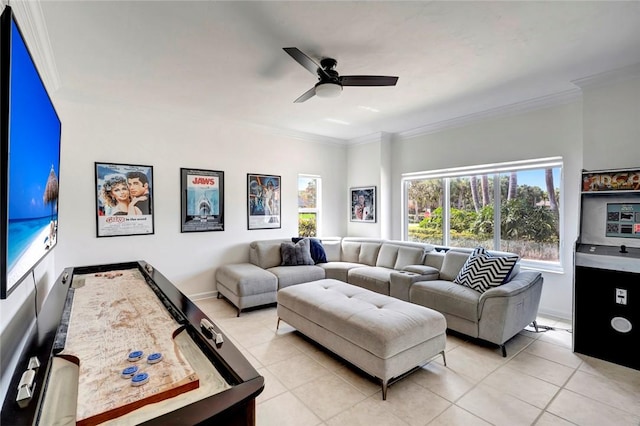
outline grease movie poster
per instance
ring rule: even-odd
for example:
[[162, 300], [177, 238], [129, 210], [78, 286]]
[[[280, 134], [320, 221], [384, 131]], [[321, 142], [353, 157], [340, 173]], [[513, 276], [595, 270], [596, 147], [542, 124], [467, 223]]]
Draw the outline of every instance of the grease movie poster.
[[152, 166], [105, 163], [96, 163], [96, 196], [97, 218], [97, 237], [136, 235], [146, 235], [154, 233], [153, 207], [152, 197], [153, 191], [153, 179]]

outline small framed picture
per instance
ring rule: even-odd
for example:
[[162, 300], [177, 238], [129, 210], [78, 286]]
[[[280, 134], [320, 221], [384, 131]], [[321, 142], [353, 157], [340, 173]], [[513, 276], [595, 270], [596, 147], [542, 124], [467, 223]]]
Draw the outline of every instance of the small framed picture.
[[101, 163], [95, 162], [96, 191], [97, 237], [125, 236], [134, 235], [148, 235], [154, 233], [154, 215], [152, 195], [153, 191], [153, 166], [106, 163]]
[[351, 206], [350, 221], [355, 222], [376, 223], [376, 186], [370, 186], [368, 187], [350, 188]]
[[224, 231], [224, 171], [181, 168], [181, 233], [192, 232]]
[[276, 229], [281, 228], [281, 212], [280, 208], [281, 180], [281, 176], [256, 174], [247, 174], [247, 195], [248, 228], [249, 230], [260, 229]]

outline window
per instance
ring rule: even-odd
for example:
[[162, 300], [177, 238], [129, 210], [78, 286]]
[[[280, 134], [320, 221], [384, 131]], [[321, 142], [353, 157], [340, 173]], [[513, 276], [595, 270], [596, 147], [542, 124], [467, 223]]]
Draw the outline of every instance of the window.
[[304, 175], [298, 175], [298, 235], [302, 237], [315, 237], [319, 235], [318, 225], [319, 223], [321, 180], [320, 176]]
[[405, 239], [452, 247], [474, 247], [480, 245], [489, 249], [514, 252], [520, 255], [524, 264], [546, 264], [552, 269], [560, 267], [560, 220], [561, 214], [560, 197], [562, 162], [560, 158], [552, 158], [493, 165], [408, 174], [403, 176], [404, 201], [407, 210], [403, 213], [404, 221]]

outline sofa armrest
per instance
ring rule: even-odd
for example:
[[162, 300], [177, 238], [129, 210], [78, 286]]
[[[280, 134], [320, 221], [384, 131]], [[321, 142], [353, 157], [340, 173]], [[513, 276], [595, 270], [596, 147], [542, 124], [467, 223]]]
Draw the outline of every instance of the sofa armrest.
[[404, 267], [401, 270], [427, 276], [425, 279], [437, 279], [439, 274], [439, 270], [433, 267], [425, 265], [408, 265]]
[[486, 299], [494, 297], [510, 297], [526, 291], [535, 284], [537, 280], [542, 279], [541, 273], [534, 271], [521, 271], [510, 281], [502, 285], [493, 288], [483, 293], [480, 297], [479, 303], [482, 304]]
[[478, 305], [479, 331], [479, 338], [501, 345], [519, 332], [536, 318], [542, 291], [543, 278], [541, 272], [531, 271], [522, 271], [509, 282], [498, 287], [489, 290], [481, 295]]
[[438, 278], [438, 270], [434, 268], [422, 265], [408, 265], [400, 271], [392, 271], [390, 275], [389, 294], [391, 296], [404, 301], [409, 301], [409, 294], [411, 286], [416, 282], [434, 280]]

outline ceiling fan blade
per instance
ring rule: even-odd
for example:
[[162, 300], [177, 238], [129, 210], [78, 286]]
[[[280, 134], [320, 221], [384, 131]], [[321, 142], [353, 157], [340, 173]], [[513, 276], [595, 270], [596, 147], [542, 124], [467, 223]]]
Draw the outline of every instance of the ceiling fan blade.
[[315, 86], [314, 86], [299, 97], [293, 102], [296, 103], [301, 103], [309, 99], [315, 95]]
[[357, 75], [353, 75], [351, 76], [343, 76], [339, 77], [340, 83], [344, 86], [395, 86], [399, 77], [385, 76]]
[[282, 49], [289, 54], [292, 58], [309, 71], [317, 77], [320, 71], [326, 79], [331, 77], [323, 70], [319, 64], [318, 64], [308, 56], [297, 48], [293, 47], [287, 47]]

